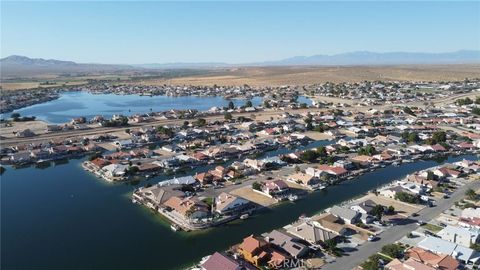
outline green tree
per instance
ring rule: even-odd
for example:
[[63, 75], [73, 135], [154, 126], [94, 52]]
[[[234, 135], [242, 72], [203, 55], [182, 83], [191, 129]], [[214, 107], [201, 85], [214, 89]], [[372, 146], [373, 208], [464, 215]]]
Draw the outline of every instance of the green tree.
[[420, 199], [418, 195], [414, 195], [406, 192], [397, 192], [394, 197], [398, 200], [404, 202], [408, 203], [412, 203], [415, 204], [420, 202]]
[[435, 142], [439, 143], [440, 142], [445, 142], [446, 140], [446, 132], [444, 131], [437, 131], [433, 133], [432, 138]]
[[262, 190], [262, 186], [259, 182], [256, 182], [252, 183], [252, 188], [256, 190], [260, 191]]
[[410, 133], [409, 132], [407, 139], [410, 142], [418, 142], [420, 140], [418, 134], [414, 132]]
[[315, 162], [318, 157], [318, 153], [316, 151], [310, 150], [306, 150], [300, 155], [300, 159], [303, 161], [310, 162]]
[[21, 114], [20, 116], [20, 113], [12, 113], [10, 117], [14, 119], [16, 119], [20, 118]]
[[330, 240], [326, 240], [324, 243], [326, 249], [332, 251], [336, 249], [337, 245], [336, 241], [333, 239], [328, 239]]
[[469, 200], [477, 200], [477, 196], [478, 196], [476, 192], [472, 189], [468, 189], [465, 194]]
[[385, 207], [379, 204], [378, 204], [374, 206], [371, 211], [370, 214], [374, 216], [378, 219], [381, 220], [382, 217], [385, 211]]
[[157, 132], [161, 134], [168, 135], [166, 136], [172, 137], [174, 133], [173, 130], [167, 127], [161, 126], [160, 126], [156, 128]]
[[199, 126], [205, 126], [207, 122], [206, 119], [200, 118], [196, 120], [196, 125]]
[[473, 100], [468, 97], [467, 97], [463, 99], [458, 99], [454, 102], [459, 106], [468, 105], [473, 104]]
[[325, 146], [321, 146], [317, 148], [317, 152], [320, 157], [325, 157], [327, 156], [327, 152]]
[[233, 101], [230, 101], [228, 104], [228, 109], [232, 110], [235, 109], [235, 105], [234, 105]]
[[224, 114], [224, 119], [228, 121], [232, 120], [233, 118], [232, 114], [229, 112], [228, 112]]
[[480, 115], [480, 108], [478, 107], [476, 107], [472, 109], [472, 113], [476, 115]]
[[400, 258], [403, 256], [404, 248], [396, 244], [389, 244], [382, 247], [381, 252], [386, 255], [393, 258]]
[[416, 115], [411, 108], [406, 106], [406, 107], [403, 108], [403, 111], [408, 114], [413, 116], [417, 116]]
[[373, 255], [369, 257], [367, 261], [363, 262], [360, 266], [361, 266], [363, 270], [376, 270], [381, 269], [380, 264], [380, 259], [381, 259], [379, 255]]
[[253, 105], [251, 101], [249, 100], [245, 103], [245, 107], [253, 107]]

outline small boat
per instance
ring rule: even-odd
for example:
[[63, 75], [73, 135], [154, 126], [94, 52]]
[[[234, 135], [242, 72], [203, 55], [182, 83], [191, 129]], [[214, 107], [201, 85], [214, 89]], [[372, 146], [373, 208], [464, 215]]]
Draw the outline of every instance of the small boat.
[[393, 162], [392, 165], [398, 167], [396, 166], [400, 166], [400, 163], [398, 162]]
[[181, 227], [176, 224], [173, 224], [170, 226], [173, 232], [174, 230], [175, 232], [181, 230]]
[[244, 220], [248, 218], [249, 216], [249, 214], [244, 214], [240, 216], [240, 219]]
[[296, 195], [292, 195], [292, 194], [288, 196], [288, 200], [293, 202], [298, 200], [300, 198]]

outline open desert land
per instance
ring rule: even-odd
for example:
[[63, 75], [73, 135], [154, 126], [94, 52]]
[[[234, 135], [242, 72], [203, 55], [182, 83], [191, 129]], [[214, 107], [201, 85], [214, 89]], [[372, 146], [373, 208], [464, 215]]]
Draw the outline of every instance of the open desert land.
[[[152, 70], [148, 69], [115, 73], [102, 73], [91, 72], [87, 74], [71, 74], [67, 75], [51, 73], [37, 74], [28, 77], [14, 76], [5, 77], [2, 73], [1, 90], [12, 90], [55, 87], [65, 85], [83, 85], [93, 81], [108, 81], [112, 83], [119, 83], [153, 85], [162, 85], [166, 84], [179, 85], [198, 85], [207, 86], [218, 85], [227, 86], [247, 84], [253, 86], [305, 85], [328, 82], [358, 82], [368, 80], [409, 81], [433, 81], [462, 80], [466, 78], [480, 78], [480, 65], [400, 65], [398, 66], [289, 66], [267, 67], [240, 67], [205, 69], [178, 69]], [[44, 84], [47, 80], [51, 84]]]
[[53, 81], [52, 83], [46, 84], [42, 84], [42, 82], [33, 82], [29, 81], [31, 82], [15, 82], [11, 83], [7, 82], [5, 83], [1, 83], [1, 89], [9, 91], [20, 90], [37, 88], [41, 87], [42, 88], [49, 88], [67, 86], [83, 85], [87, 83], [87, 81], [79, 81], [69, 82]]
[[66, 76], [62, 75], [50, 74], [42, 74], [36, 76], [30, 77], [8, 78], [2, 78], [0, 85], [2, 90], [10, 91], [17, 90], [33, 89], [56, 88], [64, 86], [76, 86], [88, 84], [91, 80], [97, 80], [113, 82], [125, 81], [130, 80], [130, 75], [118, 75], [112, 74], [108, 75], [102, 74], [80, 75]]
[[311, 67], [300, 66], [264, 67], [248, 67], [221, 69], [211, 71], [208, 75], [185, 76], [169, 79], [160, 79], [144, 80], [139, 83], [150, 85], [158, 85], [169, 84], [180, 85], [184, 84], [189, 85], [242, 85], [247, 84], [253, 86], [271, 86], [294, 85], [302, 85], [329, 82], [358, 82], [367, 80], [412, 81], [429, 81], [436, 80], [440, 81], [449, 80], [462, 80], [466, 78], [473, 78], [480, 77], [480, 65], [406, 65], [404, 66], [363, 66]]

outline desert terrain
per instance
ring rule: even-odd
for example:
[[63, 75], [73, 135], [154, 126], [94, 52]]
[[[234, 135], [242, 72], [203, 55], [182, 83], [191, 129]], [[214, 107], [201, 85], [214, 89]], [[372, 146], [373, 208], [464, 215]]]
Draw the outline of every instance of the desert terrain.
[[[161, 85], [165, 84], [184, 85], [222, 85], [229, 86], [233, 85], [270, 86], [295, 85], [303, 85], [328, 82], [358, 82], [367, 80], [412, 81], [445, 81], [462, 80], [466, 78], [480, 78], [480, 65], [471, 65], [408, 65], [386, 66], [290, 66], [268, 67], [236, 67], [209, 69], [199, 69], [187, 71], [183, 70], [144, 70], [145, 73], [153, 72], [154, 76], [146, 76], [138, 71], [127, 73], [109, 75], [105, 74], [76, 76], [67, 74], [52, 76], [52, 74], [38, 75], [34, 77], [23, 77], [3, 79], [0, 84], [3, 90], [11, 90], [56, 87], [64, 85], [80, 85], [96, 81], [108, 81], [112, 83], [129, 83], [149, 85]], [[48, 81], [48, 85], [40, 83]]]
[[480, 77], [480, 65], [409, 65], [407, 66], [349, 66], [327, 67], [307, 67], [303, 66], [281, 67], [251, 67], [233, 68], [214, 71], [207, 75], [203, 75], [179, 77], [171, 79], [147, 80], [141, 82], [145, 84], [177, 84], [200, 85], [240, 85], [247, 84], [253, 86], [267, 86], [300, 85], [330, 82], [356, 82], [368, 80], [377, 80], [404, 81], [408, 80], [417, 81], [433, 81], [462, 80], [466, 78]]

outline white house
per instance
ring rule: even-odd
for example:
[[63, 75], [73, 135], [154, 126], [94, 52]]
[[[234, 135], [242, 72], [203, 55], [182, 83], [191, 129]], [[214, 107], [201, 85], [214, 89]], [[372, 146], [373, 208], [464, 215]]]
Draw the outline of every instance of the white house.
[[216, 198], [215, 207], [215, 211], [221, 214], [225, 214], [240, 211], [246, 207], [250, 202], [249, 201], [239, 197], [234, 196], [230, 194], [223, 192]]
[[443, 239], [452, 242], [469, 248], [471, 244], [476, 243], [479, 239], [480, 233], [480, 229], [459, 227], [449, 225], [436, 234]]

